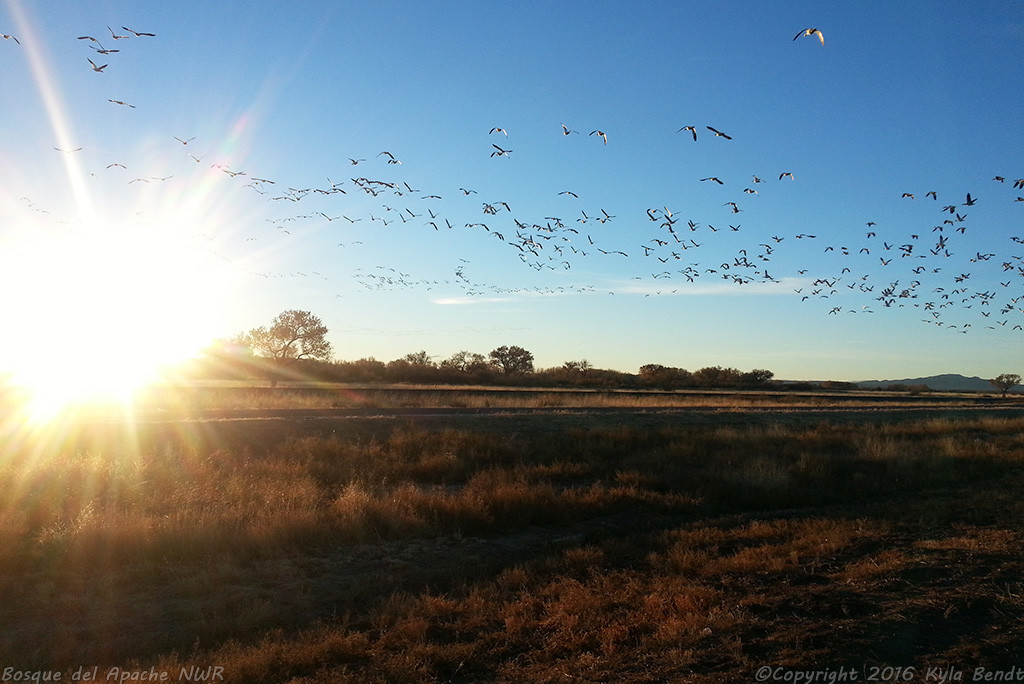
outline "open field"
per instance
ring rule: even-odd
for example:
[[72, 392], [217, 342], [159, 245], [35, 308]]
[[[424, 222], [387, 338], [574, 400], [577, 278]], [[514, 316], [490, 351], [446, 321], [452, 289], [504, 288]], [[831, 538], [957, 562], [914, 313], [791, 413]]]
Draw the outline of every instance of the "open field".
[[[276, 388], [260, 382], [209, 381], [182, 384], [165, 384], [136, 391], [130, 396], [133, 412], [149, 419], [176, 419], [180, 417], [268, 417], [270, 411], [316, 411], [323, 415], [392, 415], [404, 411], [423, 414], [427, 408], [444, 413], [522, 411], [622, 410], [642, 412], [673, 409], [722, 411], [835, 410], [884, 410], [965, 409], [1024, 408], [1024, 399], [1016, 394], [1002, 399], [997, 394], [867, 390], [826, 390], [804, 391], [777, 389], [724, 390], [718, 389], [615, 389], [393, 384], [363, 384], [312, 382], [281, 382]], [[88, 414], [123, 413], [121, 403], [104, 406], [89, 406]], [[16, 394], [0, 395], [0, 407], [18, 403]]]
[[322, 409], [477, 408], [495, 409], [512, 408], [615, 408], [638, 409], [673, 408], [716, 408], [727, 409], [805, 407], [836, 407], [977, 406], [1003, 402], [994, 395], [936, 392], [917, 393], [880, 391], [839, 391], [721, 390], [708, 389], [692, 390], [551, 388], [423, 385], [367, 385], [332, 383], [282, 383], [276, 388], [241, 382], [213, 382], [184, 387], [168, 386], [138, 395], [137, 400], [142, 407], [172, 409], [187, 406], [200, 409]]
[[[667, 407], [593, 404], [595, 411], [491, 412], [480, 415], [278, 416], [273, 419], [229, 419], [197, 411], [185, 418], [168, 409], [137, 421], [82, 417], [40, 430], [7, 426], [0, 459], [0, 592], [0, 667], [20, 672], [59, 669], [67, 679], [80, 666], [165, 671], [175, 681], [183, 669], [215, 667], [226, 681], [476, 682], [481, 681], [753, 681], [760, 666], [778, 667], [779, 678], [797, 670], [857, 667], [864, 681], [872, 667], [914, 667], [912, 682], [953, 666], [969, 680], [977, 667], [1024, 668], [1024, 434], [1024, 413], [1012, 402], [979, 405], [969, 397], [887, 397], [882, 406], [858, 397], [800, 399], [807, 412], [779, 400], [721, 396], [722, 406]], [[260, 406], [212, 406], [208, 409], [258, 410]]]

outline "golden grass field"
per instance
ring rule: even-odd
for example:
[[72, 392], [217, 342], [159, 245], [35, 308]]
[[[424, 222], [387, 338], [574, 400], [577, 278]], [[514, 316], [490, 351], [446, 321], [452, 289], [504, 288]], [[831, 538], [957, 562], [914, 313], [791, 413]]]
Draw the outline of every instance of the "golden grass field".
[[[833, 394], [601, 393], [589, 397], [552, 391], [421, 390], [293, 387], [274, 393], [247, 387], [146, 398], [138, 421], [102, 414], [70, 416], [42, 431], [7, 426], [0, 454], [0, 669], [13, 677], [97, 667], [98, 676], [166, 672], [171, 680], [202, 672], [230, 682], [751, 682], [766, 665], [779, 677], [810, 669], [857, 667], [861, 681], [889, 666], [920, 680], [953, 666], [967, 681], [979, 666], [1005, 672], [1024, 663], [1024, 413], [1018, 403], [982, 397]], [[259, 409], [342, 409], [345, 396], [353, 407], [380, 408], [381, 414], [258, 417]], [[389, 408], [459, 405], [495, 409], [480, 415], [394, 415]], [[244, 419], [217, 416], [221, 409], [255, 411]], [[550, 409], [524, 415], [503, 408]]]

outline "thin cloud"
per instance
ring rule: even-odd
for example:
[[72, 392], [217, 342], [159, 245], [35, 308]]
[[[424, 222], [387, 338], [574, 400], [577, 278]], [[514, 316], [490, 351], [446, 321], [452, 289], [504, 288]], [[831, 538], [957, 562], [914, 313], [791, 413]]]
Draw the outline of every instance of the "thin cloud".
[[472, 304], [495, 303], [515, 301], [515, 298], [505, 297], [485, 297], [463, 296], [454, 297], [440, 298], [431, 300], [432, 304], [443, 305], [463, 305]]

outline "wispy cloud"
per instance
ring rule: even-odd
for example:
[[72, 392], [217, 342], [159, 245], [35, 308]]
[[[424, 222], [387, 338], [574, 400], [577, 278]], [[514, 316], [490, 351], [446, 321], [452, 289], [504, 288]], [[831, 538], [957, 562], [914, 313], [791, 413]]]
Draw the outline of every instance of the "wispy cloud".
[[811, 279], [790, 277], [774, 281], [739, 283], [732, 281], [682, 282], [678, 279], [666, 279], [654, 282], [618, 281], [602, 287], [588, 285], [584, 287], [528, 290], [517, 291], [512, 296], [483, 296], [463, 295], [431, 299], [431, 303], [438, 305], [460, 305], [505, 303], [519, 301], [527, 298], [542, 297], [603, 294], [609, 293], [670, 296], [738, 296], [751, 295], [764, 296], [793, 294], [795, 289], [811, 285]]
[[516, 298], [508, 297], [486, 297], [464, 296], [457, 296], [455, 297], [439, 298], [431, 300], [432, 304], [443, 305], [457, 305], [480, 304], [505, 302], [514, 301]]

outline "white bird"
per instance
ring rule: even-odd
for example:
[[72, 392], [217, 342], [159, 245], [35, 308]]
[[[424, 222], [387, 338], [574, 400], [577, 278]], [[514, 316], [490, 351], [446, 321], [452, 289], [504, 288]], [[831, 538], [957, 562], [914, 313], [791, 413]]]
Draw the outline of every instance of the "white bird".
[[817, 35], [819, 38], [822, 45], [824, 45], [824, 38], [822, 32], [817, 28], [808, 28], [803, 30], [794, 37], [794, 41], [800, 37], [805, 36], [810, 36]]

